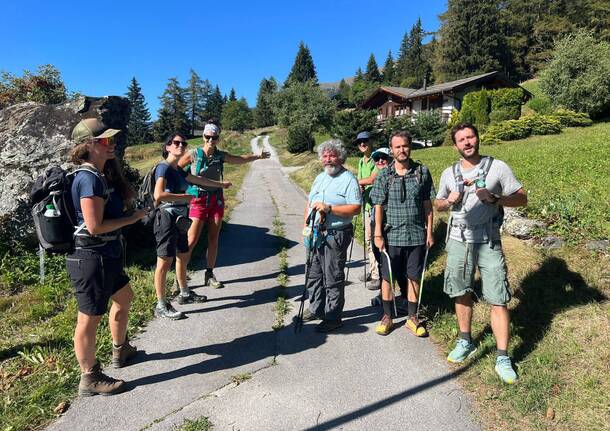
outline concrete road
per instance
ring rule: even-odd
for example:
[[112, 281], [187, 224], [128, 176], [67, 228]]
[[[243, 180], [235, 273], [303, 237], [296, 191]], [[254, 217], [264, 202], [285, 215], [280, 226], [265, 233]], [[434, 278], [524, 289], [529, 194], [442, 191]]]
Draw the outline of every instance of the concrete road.
[[[207, 416], [217, 430], [394, 430], [410, 428], [420, 430], [476, 430], [480, 427], [471, 416], [470, 402], [454, 380], [455, 376], [429, 340], [415, 338], [401, 325], [387, 337], [376, 336], [374, 327], [380, 317], [379, 310], [370, 306], [370, 298], [376, 294], [369, 291], [356, 279], [362, 272], [362, 247], [355, 244], [350, 273], [351, 284], [347, 287], [344, 327], [332, 334], [318, 334], [313, 330], [315, 323], [307, 323], [300, 334], [294, 334], [292, 320], [298, 309], [298, 300], [304, 280], [304, 249], [300, 243], [306, 196], [285, 176], [273, 150], [271, 159], [254, 162], [240, 192], [240, 204], [233, 210], [230, 222], [222, 234], [217, 277], [226, 283], [225, 289], [196, 288], [211, 298], [207, 303], [175, 307], [187, 312], [188, 318], [181, 321], [153, 320], [135, 341], [140, 351], [136, 363], [120, 370], [109, 370], [111, 375], [129, 381], [129, 392], [111, 397], [95, 397], [77, 400], [63, 417], [50, 426], [49, 430], [171, 430], [189, 419]], [[273, 234], [273, 221], [276, 216], [282, 221], [288, 243], [289, 298], [293, 306], [286, 320], [286, 327], [278, 331], [271, 329], [275, 319], [274, 307], [279, 288], [277, 281], [279, 238]], [[269, 150], [268, 137], [252, 139], [253, 151], [260, 151], [260, 143]], [[201, 285], [203, 270], [193, 274], [192, 286]]]

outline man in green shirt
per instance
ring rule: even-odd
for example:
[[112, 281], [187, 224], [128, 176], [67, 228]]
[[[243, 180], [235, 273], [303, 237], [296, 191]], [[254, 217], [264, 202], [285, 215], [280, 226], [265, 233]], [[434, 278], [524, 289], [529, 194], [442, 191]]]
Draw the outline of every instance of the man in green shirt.
[[[369, 269], [366, 273], [368, 283], [367, 288], [371, 290], [376, 290], [380, 288], [380, 282], [378, 270], [378, 264], [372, 249], [371, 240], [371, 231], [370, 227], [371, 221], [371, 213], [372, 207], [369, 195], [377, 173], [373, 159], [371, 158], [372, 150], [372, 144], [370, 140], [370, 134], [367, 130], [358, 134], [355, 142], [363, 155], [358, 164], [358, 170], [357, 177], [361, 190], [365, 207], [364, 210], [364, 231], [366, 249], [368, 253]], [[361, 281], [365, 281], [364, 274], [360, 278]]]

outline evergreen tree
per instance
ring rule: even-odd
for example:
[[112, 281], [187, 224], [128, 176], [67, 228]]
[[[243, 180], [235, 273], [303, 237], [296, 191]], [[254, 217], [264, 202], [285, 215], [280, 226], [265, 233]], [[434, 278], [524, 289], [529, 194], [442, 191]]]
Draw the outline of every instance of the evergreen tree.
[[256, 109], [254, 113], [254, 122], [257, 127], [266, 127], [275, 124], [275, 117], [272, 109], [273, 97], [277, 91], [277, 82], [272, 76], [269, 79], [263, 78], [260, 84], [257, 99]]
[[187, 112], [186, 91], [179, 84], [177, 78], [170, 78], [162, 96], [160, 96], [161, 106], [158, 112], [158, 119], [154, 126], [155, 139], [162, 140], [168, 135], [173, 132], [178, 132], [188, 136], [190, 132], [190, 126]]
[[403, 77], [406, 76], [404, 71], [408, 68], [407, 64], [408, 58], [408, 54], [411, 48], [411, 40], [408, 32], [405, 32], [401, 41], [400, 45], [397, 59], [395, 65], [396, 69], [394, 81], [399, 84]]
[[206, 121], [206, 117], [205, 112], [206, 104], [210, 94], [210, 85], [209, 81], [201, 79], [195, 71], [191, 68], [190, 72], [190, 76], [185, 95], [187, 104], [187, 112], [189, 120], [190, 130], [190, 135], [194, 135], [195, 129], [200, 128], [202, 124]]
[[308, 47], [301, 40], [299, 47], [293, 66], [284, 84], [285, 88], [293, 82], [305, 82], [311, 80], [315, 83], [318, 84], [314, 62]]
[[361, 68], [359, 67], [356, 72], [354, 79], [354, 82], [359, 82], [364, 80], [364, 75]]
[[369, 58], [364, 76], [365, 81], [372, 83], [380, 83], [382, 79], [381, 74], [379, 71], [379, 68], [373, 53], [371, 53]]
[[394, 81], [395, 69], [394, 62], [391, 50], [389, 50], [388, 55], [385, 62], [383, 70], [382, 79], [383, 83], [388, 85], [392, 85]]
[[497, 70], [504, 71], [508, 68], [505, 56], [505, 39], [499, 24], [499, 0], [448, 0], [448, 10], [440, 16], [442, 24], [439, 32], [440, 36], [436, 58], [435, 69], [435, 75], [442, 81], [456, 79], [475, 74]]
[[228, 98], [228, 101], [235, 101], [237, 100], [236, 93], [234, 88], [231, 88]]
[[344, 109], [354, 107], [353, 103], [351, 101], [352, 96], [351, 95], [351, 88], [343, 78], [339, 85], [338, 92], [333, 98], [336, 102], [338, 109]]
[[220, 86], [216, 85], [214, 90], [211, 94], [207, 101], [206, 108], [206, 112], [208, 116], [208, 119], [212, 118], [220, 121], [221, 116], [222, 112], [223, 106], [225, 102], [219, 87]]
[[139, 85], [135, 77], [133, 77], [129, 86], [126, 96], [130, 103], [130, 115], [127, 127], [127, 139], [126, 144], [127, 146], [147, 143], [151, 141], [151, 117]]

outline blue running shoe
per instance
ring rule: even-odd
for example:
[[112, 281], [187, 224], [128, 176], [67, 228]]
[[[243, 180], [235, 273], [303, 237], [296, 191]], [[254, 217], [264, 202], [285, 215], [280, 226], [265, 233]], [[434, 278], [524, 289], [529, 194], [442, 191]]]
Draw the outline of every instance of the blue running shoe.
[[517, 376], [512, 366], [511, 359], [507, 356], [498, 356], [496, 362], [495, 371], [504, 383], [511, 384], [515, 383], [517, 380]]
[[475, 353], [477, 349], [474, 344], [463, 339], [459, 338], [457, 341], [455, 348], [451, 351], [447, 357], [447, 360], [452, 363], [460, 363], [464, 361], [470, 357]]

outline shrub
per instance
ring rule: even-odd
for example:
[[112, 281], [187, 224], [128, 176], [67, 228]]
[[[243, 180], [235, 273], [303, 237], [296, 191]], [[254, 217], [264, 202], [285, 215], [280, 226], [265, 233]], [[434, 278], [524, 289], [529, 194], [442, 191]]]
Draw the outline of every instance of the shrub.
[[500, 139], [494, 135], [488, 132], [481, 136], [481, 145], [497, 145], [501, 143]]
[[520, 121], [527, 125], [531, 131], [531, 135], [542, 135], [557, 134], [561, 132], [561, 126], [559, 120], [549, 116], [533, 115], [535, 116], [529, 116], [523, 117]]
[[305, 126], [301, 125], [293, 125], [288, 128], [287, 141], [287, 150], [291, 153], [295, 154], [307, 151], [312, 151], [315, 144], [315, 141], [311, 133]]
[[447, 127], [450, 131], [455, 125], [457, 125], [460, 118], [459, 117], [460, 113], [457, 109], [453, 108], [451, 112], [451, 114], [447, 123]]
[[349, 150], [350, 153], [355, 153], [359, 150], [353, 146], [352, 143], [355, 139], [358, 133], [366, 130], [372, 133], [376, 128], [376, 119], [377, 113], [372, 110], [351, 110], [347, 111], [340, 111], [336, 113], [334, 117], [333, 126], [331, 130], [334, 135], [341, 139]]
[[496, 123], [508, 120], [519, 119], [521, 115], [521, 107], [520, 105], [516, 107], [504, 107], [492, 110], [489, 115], [490, 124]]
[[569, 35], [557, 43], [551, 60], [540, 76], [540, 87], [550, 98], [556, 106], [562, 106], [575, 111], [588, 113], [591, 118], [598, 118], [610, 112], [610, 43], [605, 41], [598, 41], [592, 33], [585, 31], [581, 31], [573, 35]]
[[525, 105], [534, 111], [539, 114], [544, 115], [552, 113], [553, 109], [551, 99], [545, 96], [540, 97], [535, 97], [529, 100]]
[[522, 119], [520, 120], [509, 120], [499, 123], [491, 125], [487, 130], [486, 135], [493, 136], [501, 140], [514, 140], [526, 138], [531, 135], [531, 127]]
[[421, 112], [415, 116], [413, 131], [414, 138], [425, 141], [431, 141], [434, 146], [440, 145], [443, 141], [447, 127], [443, 121], [440, 111], [435, 110], [433, 111]]
[[412, 135], [414, 135], [414, 129], [415, 129], [411, 116], [402, 116], [400, 117], [392, 117], [388, 119], [384, 122], [382, 134], [383, 135], [384, 145], [382, 146], [389, 146], [389, 138], [395, 131], [404, 130], [408, 131]]
[[460, 113], [460, 118], [459, 122], [462, 123], [466, 122], [475, 124], [479, 128], [489, 123], [489, 99], [486, 90], [481, 90], [476, 92], [472, 92], [465, 95], [462, 103], [462, 107]]
[[584, 127], [589, 126], [593, 123], [588, 114], [580, 112], [575, 112], [570, 110], [564, 109], [559, 109], [549, 115], [559, 121], [562, 127]]

